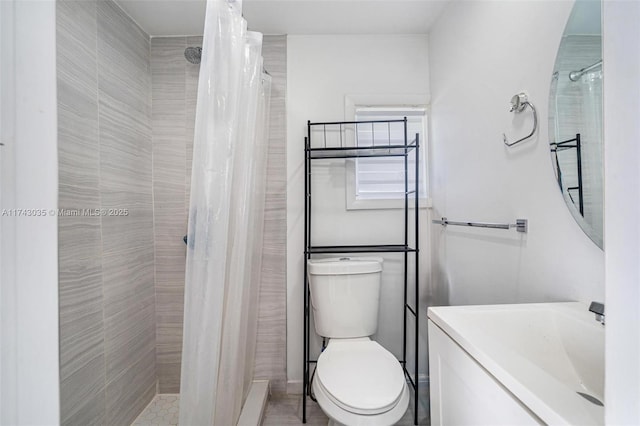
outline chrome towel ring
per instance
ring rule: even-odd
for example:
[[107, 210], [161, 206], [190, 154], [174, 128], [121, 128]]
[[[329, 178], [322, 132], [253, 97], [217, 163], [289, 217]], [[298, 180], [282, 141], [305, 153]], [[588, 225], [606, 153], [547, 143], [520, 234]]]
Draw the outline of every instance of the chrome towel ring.
[[533, 136], [537, 129], [538, 122], [537, 117], [537, 112], [533, 104], [529, 101], [526, 93], [522, 92], [515, 95], [511, 98], [511, 105], [510, 112], [520, 113], [525, 110], [528, 105], [532, 109], [533, 113], [534, 122], [532, 131], [526, 136], [513, 142], [509, 143], [506, 134], [503, 133], [503, 141], [505, 145], [510, 147], [515, 145]]

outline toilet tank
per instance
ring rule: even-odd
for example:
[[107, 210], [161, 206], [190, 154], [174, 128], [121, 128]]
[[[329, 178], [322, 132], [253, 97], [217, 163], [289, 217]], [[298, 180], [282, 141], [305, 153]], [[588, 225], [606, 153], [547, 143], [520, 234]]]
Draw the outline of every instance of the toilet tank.
[[367, 257], [344, 257], [330, 259], [308, 260], [308, 274], [312, 308], [316, 332], [320, 335], [329, 338], [351, 338], [371, 336], [376, 332], [379, 306], [381, 275], [383, 262], [383, 258]]

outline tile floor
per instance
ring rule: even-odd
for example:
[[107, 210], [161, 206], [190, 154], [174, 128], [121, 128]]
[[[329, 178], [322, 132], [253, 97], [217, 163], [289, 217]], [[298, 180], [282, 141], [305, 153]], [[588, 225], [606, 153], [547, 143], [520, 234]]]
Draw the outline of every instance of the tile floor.
[[[263, 421], [262, 426], [277, 426], [302, 425], [302, 399], [301, 395], [283, 395], [281, 396], [271, 396], [269, 400]], [[328, 419], [317, 404], [309, 399], [307, 407], [307, 425], [312, 426], [327, 425]]]
[[178, 420], [179, 394], [157, 394], [149, 404], [131, 425], [134, 426], [169, 426], [178, 425]]
[[[271, 397], [266, 411], [262, 426], [277, 426], [302, 425], [302, 399], [301, 395], [287, 395], [278, 397]], [[314, 426], [326, 426], [329, 420], [317, 404], [309, 399], [307, 407], [307, 425]], [[405, 414], [395, 426], [413, 426], [413, 403], [411, 402]], [[428, 425], [429, 423], [426, 416], [421, 408], [419, 415], [419, 425]]]
[[[133, 423], [132, 426], [172, 426], [178, 424], [179, 394], [158, 394], [154, 398]], [[302, 425], [302, 395], [283, 395], [281, 396], [272, 396], [269, 401], [263, 421], [262, 426], [279, 426]], [[308, 400], [307, 411], [307, 426], [327, 426], [328, 419], [316, 402]], [[411, 402], [407, 411], [397, 426], [408, 426], [413, 425], [413, 402]], [[421, 412], [419, 425], [429, 425], [427, 417]]]

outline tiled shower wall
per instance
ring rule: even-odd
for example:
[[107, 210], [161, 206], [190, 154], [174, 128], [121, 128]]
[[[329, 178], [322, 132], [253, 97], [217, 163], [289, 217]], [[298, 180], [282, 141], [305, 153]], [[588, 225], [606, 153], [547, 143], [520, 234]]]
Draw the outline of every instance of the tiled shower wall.
[[59, 169], [59, 209], [107, 209], [106, 215], [90, 215], [81, 213], [59, 217], [60, 377], [61, 423], [67, 425], [130, 424], [152, 398], [156, 389], [156, 345], [152, 181], [150, 43], [147, 35], [110, 0], [57, 1], [58, 141]]
[[168, 38], [152, 38], [151, 43], [152, 106], [153, 152], [153, 185], [155, 218], [154, 222], [156, 270], [156, 308], [157, 364], [160, 393], [179, 393], [182, 341], [185, 263], [186, 247], [182, 239], [186, 232], [189, 202], [188, 193], [190, 176], [196, 101], [199, 66], [185, 61], [184, 50], [189, 45], [201, 46], [202, 37], [172, 37]]
[[259, 379], [269, 379], [272, 393], [285, 393], [287, 380], [286, 363], [286, 243], [287, 236], [286, 215], [286, 88], [287, 41], [286, 36], [265, 36], [263, 43], [264, 68], [272, 75], [272, 86], [270, 112], [269, 147], [268, 155], [265, 210], [263, 260], [258, 311], [258, 327], [254, 378]]
[[[186, 247], [182, 239], [186, 232], [189, 201], [193, 139], [199, 66], [188, 63], [184, 57], [184, 49], [188, 46], [202, 46], [202, 37], [168, 37], [151, 39], [153, 159], [153, 175], [155, 251], [157, 347], [157, 367], [160, 393], [178, 393], [179, 389], [182, 341], [184, 283]], [[272, 88], [264, 240], [265, 245], [258, 316], [259, 320], [255, 367], [255, 378], [270, 378], [273, 392], [285, 392], [286, 386], [286, 216], [286, 159], [285, 142], [286, 36], [265, 36], [263, 46], [264, 65], [273, 78]]]

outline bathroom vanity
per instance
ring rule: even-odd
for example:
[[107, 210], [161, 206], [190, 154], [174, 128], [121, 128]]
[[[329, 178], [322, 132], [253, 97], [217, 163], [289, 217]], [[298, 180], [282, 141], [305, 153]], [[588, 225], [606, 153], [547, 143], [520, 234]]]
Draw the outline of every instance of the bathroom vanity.
[[495, 425], [556, 424], [595, 425], [604, 423], [604, 327], [582, 302], [558, 303], [442, 307], [431, 307], [428, 312], [429, 350], [431, 393], [431, 425], [491, 424]]

